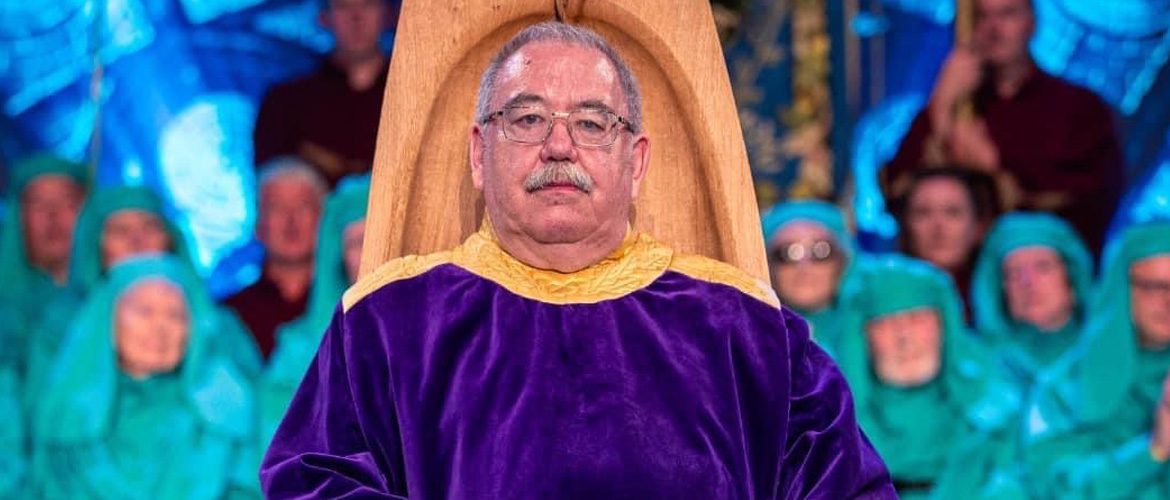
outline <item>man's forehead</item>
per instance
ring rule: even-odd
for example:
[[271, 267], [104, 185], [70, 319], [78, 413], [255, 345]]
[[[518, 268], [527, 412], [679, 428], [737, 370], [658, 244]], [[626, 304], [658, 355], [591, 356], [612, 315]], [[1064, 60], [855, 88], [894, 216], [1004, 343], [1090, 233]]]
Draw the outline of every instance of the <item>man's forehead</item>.
[[529, 101], [571, 100], [573, 105], [580, 105], [588, 101], [607, 103], [612, 106], [620, 97], [617, 72], [612, 62], [600, 51], [592, 48], [556, 42], [534, 42], [523, 47], [505, 61], [501, 69], [498, 80], [500, 91], [495, 98], [507, 102], [524, 96]]

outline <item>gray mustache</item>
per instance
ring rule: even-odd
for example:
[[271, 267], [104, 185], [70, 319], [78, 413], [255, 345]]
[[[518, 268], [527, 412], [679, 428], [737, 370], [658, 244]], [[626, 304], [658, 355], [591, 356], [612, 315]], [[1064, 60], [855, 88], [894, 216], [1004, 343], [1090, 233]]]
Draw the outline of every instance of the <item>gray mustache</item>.
[[552, 162], [545, 164], [528, 175], [524, 182], [524, 189], [530, 193], [548, 186], [556, 184], [560, 185], [569, 184], [586, 193], [591, 192], [594, 186], [592, 178], [581, 168], [569, 162]]

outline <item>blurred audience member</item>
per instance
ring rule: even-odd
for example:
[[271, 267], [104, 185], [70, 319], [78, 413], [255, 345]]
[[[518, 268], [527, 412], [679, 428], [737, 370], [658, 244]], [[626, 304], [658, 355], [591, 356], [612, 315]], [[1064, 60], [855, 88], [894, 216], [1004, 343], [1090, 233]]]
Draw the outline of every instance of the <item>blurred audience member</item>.
[[809, 323], [812, 335], [817, 342], [831, 352], [835, 347], [840, 335], [840, 322], [839, 289], [855, 263], [857, 253], [853, 238], [846, 228], [845, 221], [839, 209], [828, 203], [817, 201], [798, 201], [775, 205], [764, 214], [762, 224], [767, 246], [773, 284], [782, 303], [800, 313]]
[[192, 498], [257, 498], [259, 493], [254, 461], [253, 392], [248, 381], [222, 351], [211, 347], [221, 327], [217, 310], [187, 262], [167, 255], [126, 259], [110, 270], [109, 279], [97, 286], [71, 324], [68, 339], [45, 391], [38, 393], [33, 429], [32, 497], [84, 499], [115, 498], [187, 499]]
[[277, 331], [275, 348], [259, 385], [259, 395], [262, 449], [267, 447], [268, 441], [283, 417], [292, 398], [315, 354], [330, 320], [345, 290], [356, 281], [365, 226], [365, 220], [370, 184], [369, 176], [344, 179], [326, 203], [317, 237], [319, 244], [315, 259], [316, 274], [309, 295], [307, 310], [302, 316], [280, 327]]
[[[166, 217], [163, 202], [151, 189], [138, 186], [113, 186], [96, 188], [82, 211], [75, 229], [67, 290], [45, 305], [45, 317], [29, 341], [26, 395], [33, 397], [39, 393], [62, 346], [69, 327], [88, 294], [104, 280], [109, 269], [123, 260], [137, 256], [165, 253], [173, 255], [193, 267], [193, 261], [181, 232]], [[259, 354], [239, 319], [226, 310], [221, 310], [223, 333], [215, 337], [216, 345], [228, 351], [248, 374], [258, 373], [260, 365]]]
[[10, 363], [18, 373], [22, 372], [28, 332], [33, 325], [39, 324], [44, 305], [63, 290], [67, 280], [74, 227], [85, 196], [87, 173], [85, 167], [47, 154], [38, 154], [14, 164], [9, 184], [10, 188], [0, 243], [0, 337], [4, 346], [3, 363]]
[[1086, 315], [1086, 305], [1092, 285], [1092, 263], [1088, 250], [1073, 228], [1064, 221], [1048, 214], [1028, 213], [1012, 213], [1004, 216], [995, 224], [985, 242], [976, 267], [972, 287], [972, 300], [976, 326], [1012, 369], [1019, 383], [1029, 386], [1038, 372], [1052, 365], [1069, 351], [1079, 338]]
[[260, 165], [281, 156], [297, 154], [313, 164], [332, 187], [344, 175], [369, 171], [372, 166], [386, 77], [389, 63], [380, 43], [383, 32], [392, 27], [398, 3], [385, 0], [322, 0], [319, 22], [334, 34], [336, 45], [315, 74], [278, 85], [271, 89], [262, 102], [254, 131], [255, 162]]
[[929, 498], [943, 474], [963, 474], [963, 458], [955, 450], [1005, 445], [1000, 437], [1014, 424], [1019, 402], [1014, 386], [996, 358], [967, 331], [962, 315], [962, 306], [952, 280], [945, 273], [926, 262], [899, 255], [885, 255], [861, 263], [843, 311], [844, 327], [837, 358], [853, 392], [860, 426], [885, 460], [896, 488], [902, 499]]
[[266, 250], [259, 281], [224, 299], [224, 304], [235, 311], [251, 331], [264, 359], [268, 359], [275, 345], [275, 331], [279, 326], [300, 316], [305, 312], [309, 287], [313, 279], [313, 258], [317, 243], [316, 232], [327, 187], [315, 170], [303, 161], [294, 157], [282, 157], [270, 162], [263, 167], [258, 185], [258, 197], [259, 205], [256, 228], [256, 236]]
[[[916, 118], [897, 155], [884, 172], [889, 188], [896, 192], [904, 190], [910, 173], [921, 166], [941, 163], [960, 165], [993, 175], [1009, 208], [1052, 212], [1071, 222], [1095, 253], [1101, 250], [1108, 225], [1124, 187], [1124, 171], [1119, 144], [1114, 132], [1112, 111], [1094, 93], [1041, 71], [1033, 61], [1027, 49], [1036, 27], [1035, 12], [1030, 0], [975, 0], [975, 19], [972, 47], [955, 47], [942, 69], [927, 107]], [[973, 103], [975, 117], [969, 118], [955, 112], [966, 102]]]
[[1039, 491], [1032, 496], [1039, 499], [1170, 498], [1169, 468], [1166, 463], [1170, 455], [1170, 379], [1166, 378], [1170, 368], [1170, 222], [1163, 221], [1132, 226], [1107, 248], [1101, 279], [1091, 307], [1092, 314], [1076, 356], [1038, 386], [1036, 402], [1030, 412], [1035, 423], [1028, 455]]
[[964, 301], [966, 319], [971, 320], [968, 292], [976, 258], [984, 236], [994, 220], [997, 204], [994, 186], [986, 175], [968, 170], [955, 168], [932, 168], [915, 171], [905, 192], [900, 198], [890, 198], [891, 209], [900, 224], [900, 249], [908, 255], [925, 260], [946, 271], [954, 280]]

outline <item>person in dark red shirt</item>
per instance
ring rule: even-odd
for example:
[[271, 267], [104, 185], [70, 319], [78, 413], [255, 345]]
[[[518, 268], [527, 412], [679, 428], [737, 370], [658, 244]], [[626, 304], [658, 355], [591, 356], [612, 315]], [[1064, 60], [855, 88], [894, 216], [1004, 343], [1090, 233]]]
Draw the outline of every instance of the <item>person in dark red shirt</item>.
[[256, 166], [283, 155], [297, 155], [312, 163], [332, 187], [345, 175], [370, 171], [372, 164], [389, 60], [380, 43], [381, 35], [392, 25], [396, 3], [385, 0], [323, 0], [319, 21], [334, 34], [336, 46], [314, 74], [274, 86], [262, 101], [254, 130], [254, 157]]
[[[1039, 70], [1027, 51], [1036, 26], [1034, 8], [1029, 0], [977, 0], [972, 46], [955, 48], [945, 63], [925, 109], [917, 116], [899, 150], [882, 175], [888, 194], [903, 194], [915, 169], [941, 164], [959, 165], [989, 174], [995, 179], [1005, 209], [1039, 210], [1053, 213], [1071, 222], [1094, 250], [1099, 254], [1110, 221], [1124, 187], [1124, 168], [1110, 108], [1092, 92]], [[961, 116], [964, 101], [972, 103], [974, 117]]]
[[282, 324], [301, 316], [306, 309], [308, 290], [313, 278], [313, 259], [316, 246], [316, 233], [324, 199], [327, 189], [325, 182], [312, 167], [296, 157], [281, 157], [264, 165], [258, 185], [258, 210], [256, 236], [266, 250], [261, 275], [256, 282], [224, 300], [224, 304], [234, 310], [252, 333], [263, 356], [267, 360], [275, 345], [275, 331]]

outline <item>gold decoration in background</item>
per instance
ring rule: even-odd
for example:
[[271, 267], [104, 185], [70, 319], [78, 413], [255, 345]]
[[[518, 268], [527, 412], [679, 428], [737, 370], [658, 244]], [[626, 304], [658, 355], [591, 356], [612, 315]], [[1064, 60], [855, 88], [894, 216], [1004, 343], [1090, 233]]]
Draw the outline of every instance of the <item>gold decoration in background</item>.
[[781, 149], [788, 157], [799, 158], [797, 179], [788, 187], [788, 198], [830, 198], [833, 190], [833, 154], [829, 146], [829, 135], [832, 123], [832, 107], [829, 78], [830, 68], [830, 39], [825, 0], [796, 0], [793, 5], [792, 21], [793, 85], [793, 104], [781, 114], [781, 120], [789, 131], [783, 139]]

